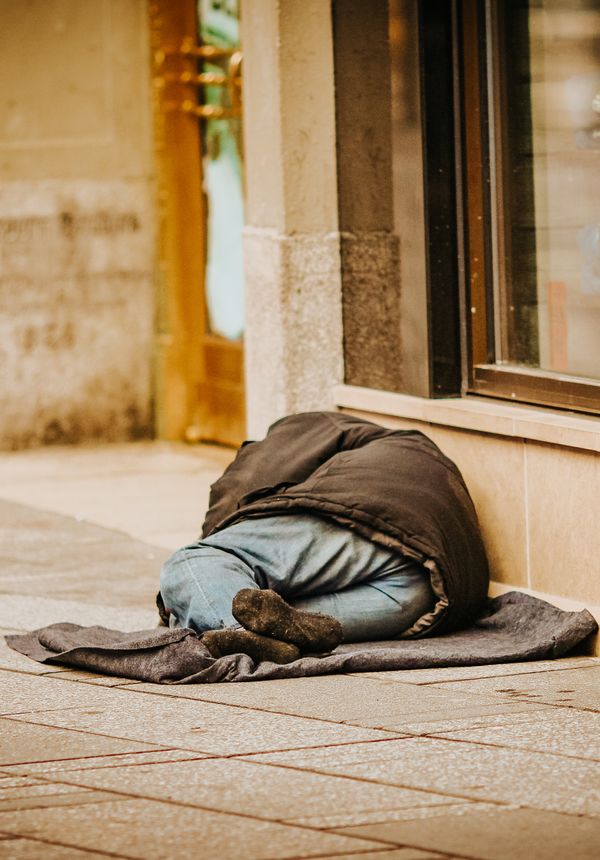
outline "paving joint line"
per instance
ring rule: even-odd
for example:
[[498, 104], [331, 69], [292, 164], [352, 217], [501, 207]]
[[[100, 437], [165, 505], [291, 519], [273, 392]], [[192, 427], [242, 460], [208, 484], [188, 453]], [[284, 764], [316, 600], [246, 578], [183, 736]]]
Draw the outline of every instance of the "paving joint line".
[[[44, 845], [56, 846], [62, 848], [66, 848], [78, 850], [91, 854], [100, 854], [104, 856], [115, 858], [119, 858], [119, 860], [139, 860], [139, 857], [111, 852], [98, 848], [93, 849], [85, 847], [72, 843], [65, 843], [43, 838], [36, 835], [31, 835], [24, 833], [15, 834], [11, 833], [8, 835], [13, 839], [25, 839], [40, 843]], [[7, 831], [0, 831], [3, 835]]]
[[[455, 738], [441, 737], [433, 733], [421, 735], [420, 737], [435, 740], [449, 740], [458, 743], [466, 743], [476, 746], [488, 747], [508, 751], [523, 751], [540, 755], [571, 759], [578, 761], [596, 762], [600, 762], [600, 758], [593, 758], [577, 755], [554, 752], [547, 750], [534, 749], [530, 747], [524, 747], [511, 745], [509, 746], [482, 740], [472, 740], [468, 738]], [[491, 726], [492, 730], [498, 728], [498, 726]]]
[[[194, 804], [189, 802], [135, 793], [131, 791], [124, 791], [113, 788], [82, 786], [92, 792], [101, 792], [114, 795], [116, 801], [123, 798], [129, 801], [135, 801], [142, 800], [165, 804], [175, 807], [180, 807], [208, 812], [218, 815], [234, 818], [241, 818], [256, 822], [277, 824], [283, 827], [289, 827], [298, 830], [320, 833], [328, 832], [326, 828], [320, 828], [308, 825], [293, 823], [283, 818], [269, 818], [242, 812], [234, 812], [213, 807]], [[64, 779], [52, 779], [48, 778], [43, 781], [53, 785], [67, 785], [82, 788], [81, 784]], [[384, 841], [373, 837], [367, 836], [352, 835], [346, 837], [363, 841], [374, 841], [379, 842]], [[96, 802], [112, 802], [108, 800], [90, 800], [89, 803], [73, 804], [73, 806], [86, 805]]]
[[[425, 848], [420, 845], [415, 845], [404, 842], [389, 842], [385, 844], [395, 847], [393, 848], [406, 848], [423, 851], [424, 852], [429, 852], [432, 857], [438, 857], [442, 860], [446, 860], [446, 858], [450, 858], [450, 860], [480, 860], [482, 859], [474, 855], [464, 855], [453, 852], [449, 855], [445, 849], [440, 851], [433, 849]], [[348, 835], [347, 833], [339, 832], [334, 829], [326, 831], [338, 835]]]
[[[99, 684], [82, 679], [66, 678], [57, 679], [76, 684], [84, 683], [90, 686], [100, 687], [106, 689], [126, 692], [133, 687], [132, 691], [151, 696], [158, 696], [165, 700], [174, 699], [178, 701], [201, 702], [227, 707], [293, 717], [331, 724], [361, 728], [369, 728], [376, 731], [394, 732], [395, 730], [386, 728], [382, 726], [368, 726], [358, 723], [344, 722], [311, 715], [302, 715], [285, 711], [276, 711], [258, 706], [227, 702], [206, 698], [195, 698], [173, 695], [167, 695], [149, 690], [140, 690], [136, 688], [141, 684], [150, 682], [134, 680], [130, 682], [125, 681], [114, 685]], [[537, 701], [533, 702], [526, 699], [513, 699], [512, 701], [498, 702], [499, 705], [526, 705], [537, 706], [541, 705], [545, 708], [558, 708], [582, 711], [592, 713], [600, 713], [597, 709], [563, 703], [556, 703]], [[398, 684], [415, 688], [445, 683], [450, 682], [429, 682], [421, 684], [390, 681], [392, 682], [381, 682], [389, 685]], [[55, 672], [41, 673], [28, 673], [36, 677], [53, 678], [63, 674], [63, 669]], [[423, 732], [413, 733], [408, 729], [403, 731], [414, 736], [423, 736]], [[37, 711], [16, 712], [19, 713], [37, 713]], [[485, 716], [501, 716], [501, 714], [482, 715]], [[595, 667], [572, 667], [577, 668], [597, 668]]]
[[[169, 747], [184, 752], [198, 753], [208, 758], [221, 758], [225, 759], [258, 754], [272, 754], [309, 749], [317, 749], [341, 746], [347, 746], [362, 743], [375, 743], [387, 741], [407, 739], [416, 737], [404, 733], [400, 735], [389, 732], [389, 737], [366, 739], [360, 739], [344, 742], [324, 744], [313, 744], [305, 746], [263, 750], [252, 752], [248, 751], [228, 754], [195, 749], [185, 746]], [[106, 733], [84, 729], [78, 727], [60, 726], [22, 719], [14, 719], [15, 714], [1, 717], [16, 723], [66, 731], [77, 732], [83, 734], [109, 738], [115, 740], [122, 740], [137, 743], [152, 744], [156, 742], [127, 736], [106, 734]], [[46, 713], [43, 711], [37, 712], [23, 712], [26, 714]], [[56, 710], [78, 710], [77, 708], [55, 709]]]
[[[15, 767], [24, 767], [35, 764], [49, 764], [61, 762], [78, 761], [84, 761], [96, 758], [108, 758], [123, 755], [139, 755], [149, 753], [153, 753], [177, 751], [179, 748], [168, 747], [163, 749], [134, 751], [130, 752], [112, 753], [107, 753], [94, 756], [79, 756], [62, 759], [45, 759], [7, 764], [0, 764], [0, 768]], [[36, 723], [26, 723], [29, 725], [41, 725]], [[44, 726], [48, 728], [61, 728], [52, 726]], [[6, 774], [13, 777], [15, 774]], [[23, 721], [13, 721], [16, 722], [25, 722]]]
[[[295, 717], [299, 719], [305, 719], [334, 725], [347, 726], [391, 733], [395, 733], [397, 729], [391, 729], [384, 726], [373, 726], [355, 722], [335, 720], [317, 716], [293, 713], [281, 710], [277, 711], [258, 706], [227, 702], [203, 698], [196, 698], [158, 693], [148, 690], [138, 690], [134, 689], [133, 692], [137, 692], [142, 694], [161, 697], [162, 699], [193, 702], [201, 702], [246, 710], [283, 716]], [[517, 702], [499, 702], [498, 704], [511, 705], [515, 704], [536, 706], [541, 704], [546, 706], [546, 703], [530, 702], [525, 700]], [[135, 688], [137, 684], [125, 684], [123, 685], [116, 685], [110, 689], [126, 690], [131, 687]], [[422, 732], [415, 733], [403, 728], [403, 733], [415, 736], [422, 736]], [[63, 680], [81, 683], [76, 679], [67, 679]], [[500, 716], [503, 714], [492, 714], [488, 716]], [[412, 684], [411, 687], [425, 686]], [[532, 716], [533, 721], [536, 716]], [[513, 713], [509, 710], [508, 714]]]
[[[402, 783], [392, 783], [368, 777], [341, 774], [360, 782], [396, 787], [412, 791], [419, 791], [473, 803], [484, 803], [491, 804], [500, 808], [527, 809], [549, 812], [576, 818], [584, 818], [598, 821], [597, 816], [590, 815], [580, 812], [571, 812], [521, 803], [512, 803], [491, 798], [484, 798], [455, 794], [451, 794], [444, 789], [438, 788], [425, 789], [420, 786], [411, 785]], [[323, 771], [312, 768], [303, 768], [287, 763], [277, 762], [277, 766], [305, 773], [310, 773], [329, 776], [337, 775], [329, 771]], [[272, 762], [256, 762], [263, 765], [272, 765]], [[436, 804], [441, 808], [444, 804]]]
[[[474, 676], [469, 678], [449, 680], [423, 681], [418, 683], [412, 682], [420, 686], [432, 686], [442, 684], [468, 683], [472, 681], [489, 680], [496, 678], [501, 678], [522, 677], [526, 675], [540, 675], [551, 674], [558, 671], [571, 671], [589, 669], [600, 669], [600, 658], [595, 658], [598, 659], [598, 665], [570, 666], [557, 667], [556, 669], [544, 668], [546, 669], [531, 669], [527, 671], [517, 672], [508, 674]], [[507, 665], [505, 664], [483, 664], [488, 666], [499, 665]], [[461, 668], [459, 667], [441, 667], [444, 668]], [[389, 683], [394, 683], [394, 680], [390, 680]], [[410, 682], [401, 682], [405, 684]], [[595, 659], [591, 657], [587, 659]]]
[[[46, 708], [38, 710], [30, 710], [5, 713], [0, 713], [0, 719], [13, 719], [18, 716], [31, 714], [46, 713], [55, 713], [65, 711], [75, 710], [74, 706], [59, 708]], [[86, 705], [81, 707], [90, 707]]]

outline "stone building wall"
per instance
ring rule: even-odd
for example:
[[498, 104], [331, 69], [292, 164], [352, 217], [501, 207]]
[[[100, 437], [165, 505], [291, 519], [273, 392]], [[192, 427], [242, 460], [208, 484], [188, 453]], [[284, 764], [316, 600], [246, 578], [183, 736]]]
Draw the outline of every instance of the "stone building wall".
[[0, 448], [8, 449], [50, 443], [137, 438], [152, 433], [152, 356], [154, 332], [154, 236], [149, 43], [146, 0], [29, 0], [28, 4], [0, 0], [0, 74], [4, 83], [0, 111]]

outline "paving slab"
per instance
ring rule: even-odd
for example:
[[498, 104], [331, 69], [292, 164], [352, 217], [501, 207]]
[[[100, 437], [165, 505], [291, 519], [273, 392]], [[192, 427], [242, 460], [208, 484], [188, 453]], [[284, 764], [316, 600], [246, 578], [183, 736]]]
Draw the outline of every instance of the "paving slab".
[[132, 538], [129, 534], [83, 521], [79, 518], [0, 500], [0, 543], [1, 549], [0, 592], [104, 604], [120, 608], [129, 607], [133, 609], [146, 605], [151, 608], [161, 565], [169, 554], [168, 550]]
[[170, 747], [195, 750], [214, 755], [235, 755], [264, 751], [349, 743], [393, 737], [393, 733], [365, 728], [252, 710], [207, 702], [147, 695], [135, 692], [136, 687], [104, 688], [37, 678], [32, 680], [76, 689], [83, 699], [70, 708], [66, 701], [60, 710], [33, 710], [17, 714], [13, 718], [17, 720], [120, 738], [143, 741]]
[[591, 667], [537, 674], [513, 676], [506, 680], [493, 678], [477, 680], [451, 682], [437, 685], [435, 689], [462, 690], [470, 694], [495, 696], [505, 701], [508, 698], [517, 702], [525, 701], [600, 711], [600, 664]]
[[[387, 820], [396, 810], [451, 803], [452, 799], [444, 795], [374, 784], [337, 776], [328, 776], [232, 759], [207, 759], [159, 764], [121, 766], [77, 771], [70, 765], [70, 770], [56, 773], [56, 777], [72, 785], [111, 790], [141, 797], [182, 802], [205, 808], [235, 813], [240, 812], [254, 817], [299, 824], [315, 828], [351, 825], [374, 820]], [[308, 822], [308, 813], [311, 809], [313, 814]]]
[[45, 675], [29, 674], [0, 670], [0, 687], [2, 694], [0, 701], [0, 716], [44, 710], [104, 704], [118, 710], [125, 694], [118, 689], [114, 690], [98, 685], [88, 685], [62, 680], [62, 671]]
[[[135, 442], [97, 442], [72, 445], [55, 445], [10, 452], [0, 452], [0, 466], [3, 475], [5, 496], [13, 498], [13, 487], [22, 486], [24, 495], [27, 487], [31, 487], [28, 501], [35, 499], [37, 485], [40, 480], [52, 482], [56, 491], [57, 481], [79, 483], [83, 496], [88, 479], [95, 477], [108, 479], [115, 476], [130, 476], [134, 482], [139, 474], [166, 474], [170, 476], [200, 472], [209, 479], [216, 468], [223, 470], [235, 455], [235, 450], [224, 446], [208, 443], [190, 445], [185, 443], [153, 440], [142, 440]], [[115, 501], [111, 492], [109, 499]]]
[[[7, 775], [1, 772], [0, 777], [0, 801], [17, 797], [28, 797], [60, 792], [60, 787], [56, 784], [31, 776], [23, 776]], [[77, 792], [79, 787], [65, 784], [61, 793], [68, 793]]]
[[447, 683], [453, 681], [470, 680], [484, 678], [526, 674], [542, 672], [563, 671], [567, 669], [600, 666], [600, 657], [566, 657], [553, 660], [528, 661], [512, 663], [495, 664], [480, 666], [470, 666], [408, 670], [394, 670], [382, 672], [351, 673], [359, 677], [372, 677], [384, 682], [396, 682], [416, 684], [428, 684]]
[[551, 712], [538, 715], [534, 722], [519, 722], [512, 725], [498, 725], [479, 729], [471, 727], [465, 730], [437, 733], [436, 736], [496, 746], [555, 753], [562, 756], [569, 756], [600, 761], [600, 713], [556, 708]]
[[2, 740], [0, 747], [0, 766], [15, 765], [24, 765], [31, 762], [49, 762], [67, 759], [93, 757], [156, 751], [159, 745], [144, 742], [124, 740], [20, 722], [10, 719], [0, 718], [0, 736]]
[[580, 815], [600, 815], [600, 765], [596, 762], [522, 750], [487, 746], [437, 738], [413, 737], [398, 740], [262, 755], [259, 760], [324, 773], [334, 773], [453, 796], [499, 803], [521, 804], [537, 808]]
[[[367, 812], [360, 816], [363, 824], [375, 824], [418, 819], [440, 814], [440, 806], [446, 811], [448, 815], [465, 814], [481, 810], [496, 809], [498, 805], [477, 801], [456, 800], [447, 794], [446, 803], [437, 805], [408, 807], [386, 810]], [[303, 826], [311, 827], [315, 826], [321, 829], [332, 830], [344, 829], [350, 826], [362, 826], [342, 823], [342, 816], [332, 816], [306, 815], [305, 817], [294, 819], [287, 822]]]
[[402, 724], [405, 735], [422, 736], [428, 736], [453, 731], [468, 731], [472, 729], [492, 729], [498, 726], [510, 726], [530, 723], [534, 724], [541, 715], [555, 711], [551, 706], [539, 706], [533, 703], [530, 707], [523, 710], [516, 709], [512, 710], [508, 704], [495, 710], [491, 707], [486, 710], [482, 709], [479, 714], [466, 717], [457, 716], [447, 712], [442, 714], [428, 713], [415, 714], [415, 721], [408, 719]]
[[39, 860], [43, 858], [47, 860], [106, 860], [106, 854], [66, 847], [62, 845], [16, 837], [0, 837], [0, 856], [1, 860]]
[[85, 805], [90, 803], [113, 802], [117, 796], [111, 792], [102, 792], [90, 790], [69, 792], [61, 791], [61, 786], [55, 786], [56, 790], [51, 790], [44, 794], [20, 794], [12, 798], [7, 798], [0, 800], [0, 812], [20, 811], [27, 809], [37, 809]]
[[433, 814], [424, 819], [351, 828], [340, 831], [348, 834], [369, 836], [391, 842], [487, 860], [513, 860], [526, 857], [530, 860], [563, 860], [570, 857], [579, 860], [597, 860], [600, 841], [600, 821], [533, 809], [498, 809], [479, 811], [468, 810], [468, 814], [457, 815]]
[[[141, 682], [134, 679], [130, 679], [117, 676], [106, 675], [84, 670], [71, 670], [66, 667], [62, 667], [60, 674], [60, 681], [66, 681], [79, 682], [93, 686], [112, 687], [119, 687], [137, 685]], [[56, 674], [53, 672], [45, 674]], [[49, 664], [45, 664], [46, 668]]]
[[18, 774], [23, 775], [39, 775], [50, 779], [54, 773], [67, 774], [71, 771], [82, 771], [88, 769], [116, 768], [129, 765], [138, 765], [170, 762], [182, 760], [197, 760], [203, 758], [202, 754], [172, 749], [157, 749], [157, 750], [126, 753], [118, 753], [112, 752], [102, 755], [79, 758], [78, 757], [16, 764], [12, 765], [3, 765], [4, 769], [2, 773], [7, 776]]
[[[193, 539], [198, 535], [208, 502], [210, 486], [218, 478], [235, 455], [235, 450], [213, 445], [186, 446], [180, 443], [141, 442], [122, 445], [102, 445], [47, 448], [0, 455], [0, 466], [3, 476], [2, 495], [6, 499], [55, 511], [64, 515], [76, 515], [79, 519], [122, 530], [140, 540], [173, 549]], [[56, 489], [60, 481], [60, 494]]]
[[54, 623], [67, 622], [88, 626], [98, 625], [124, 631], [147, 630], [157, 626], [157, 612], [153, 608], [143, 609], [131, 607], [121, 608], [70, 600], [61, 600], [45, 597], [23, 595], [3, 594], [0, 603], [0, 628], [8, 627], [22, 631], [31, 631]]
[[323, 860], [453, 860], [447, 856], [437, 853], [432, 853], [418, 849], [406, 848], [399, 848], [388, 850], [384, 849], [380, 851], [355, 854], [322, 855]]
[[333, 675], [327, 676], [255, 682], [247, 684], [180, 685], [174, 686], [146, 684], [139, 685], [136, 691], [146, 691], [156, 695], [223, 703], [272, 712], [313, 718], [326, 721], [382, 729], [398, 733], [411, 732], [414, 726], [418, 726], [416, 733], [460, 727], [474, 718], [503, 715], [509, 723], [515, 714], [522, 714], [533, 721], [545, 706], [527, 702], [515, 702], [508, 697], [503, 702], [497, 697], [435, 689], [427, 686], [382, 682], [377, 679], [354, 676]]
[[306, 857], [359, 852], [378, 848], [381, 844], [374, 840], [338, 835], [235, 815], [205, 811], [197, 808], [150, 800], [130, 799], [86, 805], [84, 814], [76, 807], [49, 808], [0, 813], [0, 831], [62, 843], [71, 847], [95, 849], [101, 844], [104, 851], [142, 860], [175, 860], [199, 856], [204, 860], [226, 860], [230, 858], [251, 857], [255, 860]]

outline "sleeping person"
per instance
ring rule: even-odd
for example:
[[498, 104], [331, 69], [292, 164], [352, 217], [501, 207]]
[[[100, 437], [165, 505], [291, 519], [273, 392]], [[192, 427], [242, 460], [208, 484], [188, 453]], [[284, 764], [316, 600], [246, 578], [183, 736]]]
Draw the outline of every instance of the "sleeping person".
[[213, 487], [201, 539], [177, 551], [163, 566], [157, 600], [163, 624], [196, 630], [212, 656], [247, 653], [256, 661], [291, 662], [302, 655], [329, 653], [342, 642], [374, 641], [446, 632], [471, 623], [487, 597], [488, 566], [476, 514], [460, 472], [429, 438], [415, 430], [390, 430], [341, 412], [298, 413], [275, 422], [263, 441], [244, 443], [236, 458]]

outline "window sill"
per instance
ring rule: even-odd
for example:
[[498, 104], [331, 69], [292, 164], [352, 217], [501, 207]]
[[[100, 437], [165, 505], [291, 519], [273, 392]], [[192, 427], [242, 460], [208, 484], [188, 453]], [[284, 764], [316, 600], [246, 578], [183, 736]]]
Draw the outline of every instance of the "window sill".
[[600, 418], [582, 415], [545, 408], [509, 403], [471, 396], [459, 398], [431, 399], [347, 385], [339, 385], [334, 387], [334, 401], [337, 407], [368, 412], [462, 429], [571, 447], [600, 453]]

